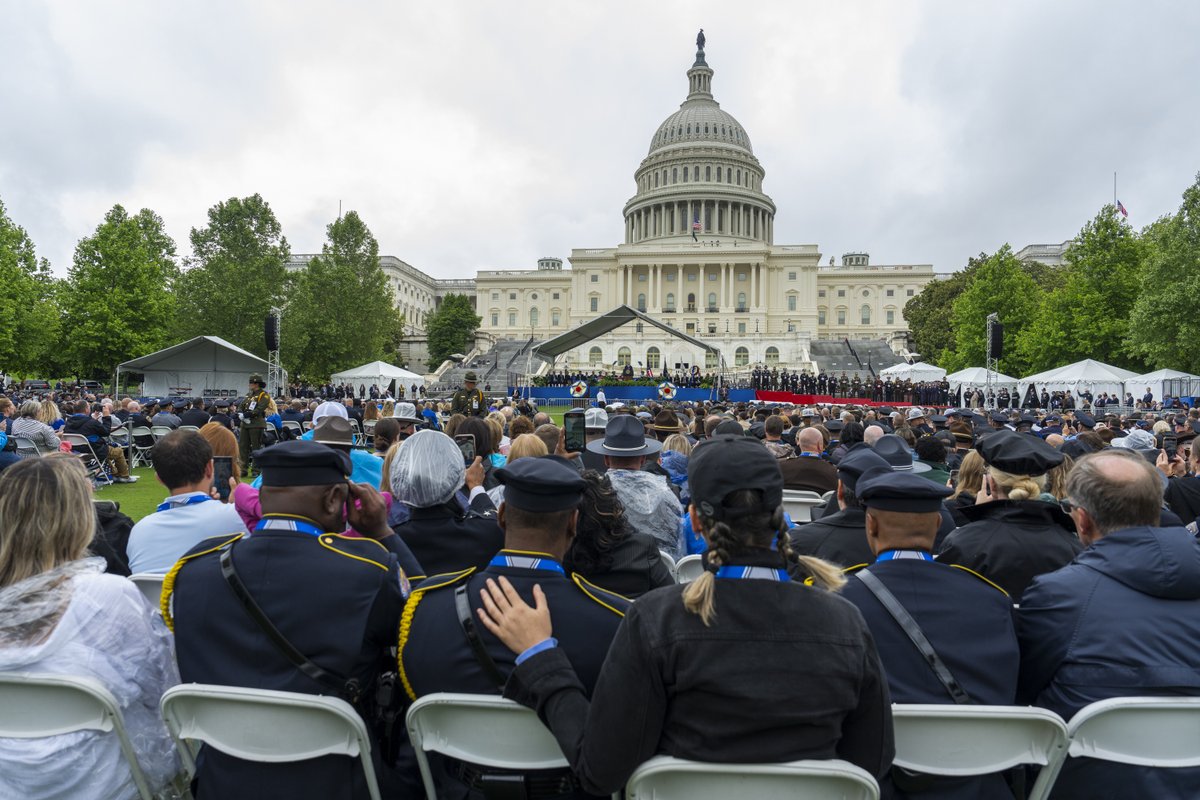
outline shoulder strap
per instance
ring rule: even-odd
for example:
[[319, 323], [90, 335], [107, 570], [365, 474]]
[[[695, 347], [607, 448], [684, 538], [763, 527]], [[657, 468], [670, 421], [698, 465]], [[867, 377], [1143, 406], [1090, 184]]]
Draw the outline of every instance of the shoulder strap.
[[249, 616], [262, 630], [281, 653], [308, 677], [334, 691], [342, 698], [354, 705], [361, 695], [361, 687], [356, 679], [348, 679], [322, 668], [310, 660], [294, 647], [278, 630], [270, 621], [249, 593], [235, 571], [232, 559], [232, 544], [221, 553], [220, 560], [222, 575]]
[[956, 704], [973, 704], [972, 700], [938, 655], [917, 623], [899, 601], [875, 575], [864, 569], [854, 574], [880, 602], [905, 632], [929, 665]]
[[497, 687], [499, 691], [503, 692], [506, 680], [488, 653], [476, 630], [472, 616], [467, 591], [467, 583], [455, 587], [455, 605], [459, 623], [464, 633], [476, 659], [486, 675]]

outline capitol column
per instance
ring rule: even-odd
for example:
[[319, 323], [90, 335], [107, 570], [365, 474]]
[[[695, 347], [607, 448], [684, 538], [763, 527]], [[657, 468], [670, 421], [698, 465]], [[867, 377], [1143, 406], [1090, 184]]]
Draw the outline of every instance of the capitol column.
[[749, 302], [748, 304], [756, 313], [758, 310], [757, 279], [758, 271], [758, 264], [750, 264], [750, 285]]

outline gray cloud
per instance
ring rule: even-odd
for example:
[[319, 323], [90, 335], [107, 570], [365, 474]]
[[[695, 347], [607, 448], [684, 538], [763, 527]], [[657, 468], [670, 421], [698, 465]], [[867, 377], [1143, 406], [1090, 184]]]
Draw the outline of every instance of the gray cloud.
[[464, 277], [484, 268], [531, 267], [538, 257], [620, 242], [621, 212], [655, 127], [683, 101], [696, 28], [705, 26], [717, 100], [748, 129], [777, 205], [776, 241], [819, 244], [826, 256], [867, 248], [877, 263], [928, 263], [949, 271], [982, 249], [1067, 239], [1112, 196], [1112, 171], [1120, 171], [1121, 197], [1139, 226], [1173, 210], [1200, 163], [1195, 134], [1200, 113], [1188, 90], [1200, 71], [1200, 5], [1159, 2], [1016, 2], [998, 6], [940, 3], [612, 3], [438, 4], [212, 3], [190, 8], [158, 3], [0, 3], [0, 197], [61, 274], [67, 269], [75, 241], [91, 231], [112, 203], [161, 213], [182, 254], [209, 206], [230, 196], [261, 192], [274, 207], [296, 252], [318, 250], [339, 202], [362, 213], [384, 250], [440, 277]]

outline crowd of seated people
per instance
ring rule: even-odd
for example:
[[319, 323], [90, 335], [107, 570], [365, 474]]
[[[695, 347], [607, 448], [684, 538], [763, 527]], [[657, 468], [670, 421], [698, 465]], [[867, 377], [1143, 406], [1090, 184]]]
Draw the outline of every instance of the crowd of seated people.
[[[838, 758], [868, 771], [889, 797], [1011, 798], [1030, 782], [1021, 770], [952, 779], [894, 769], [893, 703], [1037, 705], [1069, 719], [1090, 703], [1119, 696], [1200, 696], [1200, 453], [1193, 451], [1200, 411], [946, 410], [740, 403], [617, 404], [586, 409], [584, 450], [568, 449], [566, 433], [545, 411], [528, 416], [504, 401], [486, 416], [466, 418], [405, 401], [275, 402], [312, 429], [256, 451], [259, 480], [241, 482], [236, 438], [224, 421], [202, 408], [157, 409], [119, 400], [108, 414], [64, 397], [66, 425], [125, 417], [181, 421], [152, 445], [151, 458], [163, 503], [119, 536], [110, 535], [80, 460], [65, 452], [19, 458], [0, 473], [0, 671], [68, 674], [95, 678], [116, 696], [143, 769], [159, 790], [178, 780], [181, 765], [157, 711], [162, 692], [180, 681], [339, 696], [359, 711], [371, 734], [373, 767], [385, 797], [422, 797], [421, 778], [403, 728], [403, 710], [417, 699], [440, 691], [502, 695], [538, 711], [570, 766], [519, 775], [442, 756], [429, 757], [439, 797], [485, 798], [514, 788], [530, 798], [594, 798], [620, 790], [637, 766], [656, 754], [728, 764]], [[109, 733], [85, 732], [30, 740], [0, 739], [0, 796], [133, 797], [132, 782]], [[323, 756], [295, 764], [259, 764], [204, 747], [190, 788], [196, 798], [367, 797], [361, 766], [346, 756]], [[1187, 797], [1200, 795], [1200, 772], [1070, 759], [1058, 778], [1055, 797]], [[20, 436], [52, 445], [57, 435], [37, 399], [0, 407]], [[891, 610], [891, 601], [907, 610], [952, 682], [936, 671]], [[133, 572], [163, 575], [163, 600], [157, 609], [123, 576]], [[791, 518], [784, 499], [793, 489], [824, 495], [807, 520]], [[298, 667], [240, 598], [248, 595], [279, 636], [320, 670]], [[675, 583], [672, 562], [698, 555], [705, 569], [691, 584]], [[354, 437], [356, 409], [375, 426], [370, 445]], [[236, 462], [226, 487], [214, 481], [214, 456]], [[470, 436], [475, 450], [467, 460], [454, 436]]]

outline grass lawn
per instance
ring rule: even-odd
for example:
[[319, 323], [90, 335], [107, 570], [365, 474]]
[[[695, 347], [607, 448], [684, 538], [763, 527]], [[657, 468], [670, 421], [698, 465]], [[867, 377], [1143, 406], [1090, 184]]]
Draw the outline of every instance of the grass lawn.
[[115, 501], [119, 504], [121, 512], [127, 515], [135, 522], [155, 511], [158, 504], [166, 498], [168, 491], [157, 481], [152, 468], [141, 467], [131, 472], [140, 479], [134, 484], [115, 484], [97, 489], [94, 496], [97, 500]]
[[[98, 489], [95, 494], [96, 499], [118, 502], [122, 513], [126, 514], [135, 522], [155, 511], [157, 507], [167, 496], [167, 491], [156, 479], [152, 468], [140, 467], [130, 473], [139, 477], [138, 482], [131, 484], [115, 484]], [[570, 408], [565, 406], [555, 406], [547, 409], [554, 423], [561, 426], [563, 415]]]

